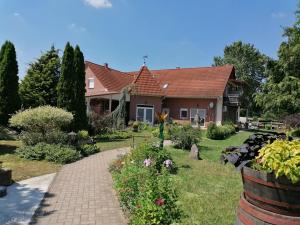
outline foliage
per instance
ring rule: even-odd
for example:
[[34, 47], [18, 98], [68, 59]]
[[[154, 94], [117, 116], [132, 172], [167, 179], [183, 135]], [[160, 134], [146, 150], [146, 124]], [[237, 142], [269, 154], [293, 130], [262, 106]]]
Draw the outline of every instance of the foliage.
[[125, 131], [120, 131], [116, 130], [111, 133], [106, 133], [98, 135], [95, 137], [99, 140], [109, 140], [113, 141], [114, 140], [118, 140], [127, 139], [132, 137], [132, 133], [127, 130]]
[[265, 112], [273, 112], [277, 117], [281, 117], [284, 115], [294, 114], [300, 111], [300, 55], [299, 51], [300, 35], [300, 16], [298, 11], [297, 20], [293, 26], [284, 28], [284, 34], [285, 40], [281, 44], [278, 51], [278, 60], [269, 60], [267, 67], [267, 79], [262, 88], [261, 92], [256, 94], [255, 99], [258, 105], [262, 107]]
[[85, 145], [81, 145], [79, 149], [80, 149], [81, 155], [86, 156], [87, 156], [100, 152], [100, 148], [97, 145], [93, 144], [83, 144]]
[[59, 145], [42, 143], [38, 143], [37, 145], [33, 146], [23, 146], [18, 149], [17, 154], [22, 158], [33, 160], [45, 160], [51, 162], [59, 163], [61, 164], [70, 163], [75, 161], [81, 158], [81, 156], [79, 152], [72, 148], [68, 146]]
[[169, 129], [170, 136], [171, 140], [175, 145], [176, 147], [184, 149], [191, 149], [191, 148], [193, 144], [197, 144], [199, 141], [200, 135], [198, 131], [189, 125], [181, 126], [176, 125], [172, 125]]
[[234, 125], [229, 123], [221, 126], [218, 126], [214, 123], [210, 123], [208, 126], [206, 135], [207, 135], [208, 138], [216, 140], [222, 140], [228, 138], [230, 135], [235, 134], [236, 130], [235, 126]]
[[31, 109], [27, 109], [16, 114], [12, 116], [12, 117], [9, 121], [11, 126], [23, 129], [32, 132], [39, 132], [44, 135], [48, 132], [52, 130], [59, 129], [66, 126], [71, 122], [73, 118], [72, 114], [62, 109], [50, 106], [42, 106]]
[[283, 121], [284, 121], [285, 125], [289, 128], [300, 128], [300, 113], [296, 113], [296, 114], [289, 115], [285, 117]]
[[138, 132], [140, 126], [140, 122], [138, 121], [134, 121], [132, 125], [133, 130], [134, 132]]
[[6, 127], [0, 125], [0, 140], [14, 140], [16, 135], [15, 136], [15, 132], [14, 131], [9, 129]]
[[[117, 164], [110, 168], [114, 169], [113, 175], [116, 189], [117, 189], [121, 203], [124, 209], [130, 211], [130, 224], [135, 225], [152, 224], [167, 225], [179, 222], [181, 213], [177, 204], [177, 195], [172, 178], [169, 173], [169, 171], [165, 165], [161, 160], [161, 151], [166, 151], [153, 146], [145, 145], [136, 149], [126, 157], [118, 159]], [[160, 167], [160, 174], [156, 168]], [[160, 161], [161, 163], [158, 167], [158, 165]]]
[[57, 92], [56, 88], [60, 74], [60, 58], [58, 54], [60, 51], [53, 46], [52, 45], [50, 50], [43, 54], [34, 62], [30, 64], [27, 73], [21, 83], [19, 91], [22, 104], [23, 107], [27, 108], [31, 107], [35, 107], [43, 105], [57, 106]]
[[88, 131], [84, 130], [81, 130], [77, 132], [78, 139], [81, 140], [88, 140], [90, 137]]
[[62, 60], [61, 71], [61, 75], [58, 82], [57, 89], [58, 98], [57, 99], [57, 103], [58, 107], [63, 108], [70, 112], [74, 111], [75, 104], [77, 103], [76, 100], [74, 90], [75, 83], [74, 76], [75, 73], [74, 68], [74, 50], [70, 43], [68, 42], [65, 47], [65, 48]]
[[[144, 164], [145, 159], [150, 159], [153, 167], [154, 168], [159, 172], [161, 172], [161, 170], [166, 160], [172, 160], [172, 159], [170, 155], [165, 149], [161, 149], [157, 146], [152, 145], [148, 144], [142, 144], [139, 146], [133, 151], [131, 153], [128, 157], [128, 159], [138, 165], [143, 166]], [[171, 164], [173, 165], [168, 168], [171, 173], [176, 173], [177, 169], [178, 169], [174, 162]]]
[[244, 144], [239, 147], [236, 147], [232, 146], [228, 147], [223, 150], [220, 159], [225, 165], [228, 162], [232, 164], [239, 169], [240, 169], [251, 162], [259, 153], [259, 150], [264, 146], [269, 143], [273, 143], [275, 140], [279, 139], [283, 140], [287, 138], [287, 136], [283, 133], [267, 133], [259, 134], [261, 133], [252, 134], [249, 138], [244, 141]]
[[44, 134], [39, 132], [23, 131], [21, 132], [20, 137], [20, 138], [25, 145], [35, 145], [41, 142], [43, 142], [49, 144], [67, 144], [68, 142], [68, 135], [64, 132], [61, 131], [57, 129], [53, 129], [55, 130], [50, 130]]
[[92, 133], [96, 134], [100, 134], [111, 133], [112, 131], [112, 117], [109, 115], [100, 115], [96, 113], [92, 112], [90, 115], [90, 117], [91, 123], [90, 121], [91, 129]]
[[261, 168], [269, 173], [274, 173], [277, 178], [281, 176], [285, 176], [294, 183], [300, 182], [300, 141], [298, 140], [293, 141], [277, 140], [272, 143], [265, 146], [259, 151], [259, 155], [256, 157], [256, 161], [261, 167]]
[[292, 137], [300, 137], [300, 128], [294, 130], [292, 130], [290, 134]]
[[11, 114], [15, 113], [15, 111], [19, 109], [20, 105], [20, 101], [18, 93], [19, 86], [18, 79], [18, 66], [17, 62], [15, 48], [11, 42], [7, 41], [2, 45], [0, 52], [0, 124], [5, 125], [6, 126]]
[[223, 57], [215, 57], [213, 66], [220, 66], [228, 64], [234, 65], [237, 79], [244, 81], [246, 83], [243, 87], [243, 93], [241, 101], [242, 107], [250, 110], [251, 114], [255, 113], [257, 110], [257, 108], [252, 95], [258, 91], [265, 77], [265, 66], [267, 57], [263, 54], [251, 44], [243, 43], [240, 41], [232, 43], [231, 45], [225, 47]]
[[115, 129], [125, 129], [126, 123], [126, 96], [128, 93], [128, 92], [125, 88], [122, 93], [122, 95], [120, 99], [118, 107], [111, 113], [113, 125], [114, 130]]
[[[153, 137], [157, 137], [158, 139], [160, 132], [159, 134], [159, 129], [158, 127], [154, 127], [151, 133], [152, 133]], [[169, 131], [168, 130], [166, 125], [165, 128], [163, 132], [164, 132], [164, 136], [166, 140], [170, 139]]]
[[74, 91], [75, 99], [76, 102], [74, 106], [74, 122], [73, 126], [75, 130], [78, 130], [87, 128], [88, 120], [86, 111], [85, 94], [86, 91], [85, 86], [85, 70], [84, 57], [78, 45], [75, 47], [74, 54], [74, 80], [75, 86], [73, 87]]

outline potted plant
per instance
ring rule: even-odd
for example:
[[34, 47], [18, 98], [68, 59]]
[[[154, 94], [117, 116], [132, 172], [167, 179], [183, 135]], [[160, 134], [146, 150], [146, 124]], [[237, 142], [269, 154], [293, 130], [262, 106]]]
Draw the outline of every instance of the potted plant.
[[10, 169], [4, 168], [2, 166], [2, 162], [0, 162], [0, 186], [8, 186], [12, 184], [12, 171]]
[[300, 217], [300, 141], [285, 140], [288, 138], [283, 134], [254, 134], [247, 139], [241, 147], [230, 147], [224, 150], [221, 159], [224, 163], [229, 162], [235, 165], [241, 171], [243, 182], [244, 192], [243, 197], [252, 204], [262, 209], [284, 215]]
[[253, 160], [251, 162], [248, 167], [243, 167], [242, 171], [242, 176], [244, 188], [244, 193], [245, 197], [249, 202], [266, 210], [281, 214], [293, 216], [300, 216], [300, 141], [298, 140], [291, 141], [283, 140], [275, 140], [272, 144], [268, 144], [259, 150], [259, 155]]

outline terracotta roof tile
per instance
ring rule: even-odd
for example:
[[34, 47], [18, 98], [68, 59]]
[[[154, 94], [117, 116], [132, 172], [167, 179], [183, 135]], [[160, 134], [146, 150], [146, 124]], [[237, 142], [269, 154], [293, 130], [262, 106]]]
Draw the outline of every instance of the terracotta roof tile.
[[158, 81], [149, 70], [146, 66], [143, 66], [135, 78], [131, 89], [131, 93], [135, 95], [139, 95], [150, 96], [148, 95], [155, 96], [163, 96], [164, 94], [161, 89]]
[[134, 77], [133, 75], [109, 68], [105, 66], [100, 65], [87, 61], [85, 63], [99, 80], [106, 89], [110, 92], [114, 93], [115, 92], [119, 92], [125, 87], [129, 85], [133, 81]]

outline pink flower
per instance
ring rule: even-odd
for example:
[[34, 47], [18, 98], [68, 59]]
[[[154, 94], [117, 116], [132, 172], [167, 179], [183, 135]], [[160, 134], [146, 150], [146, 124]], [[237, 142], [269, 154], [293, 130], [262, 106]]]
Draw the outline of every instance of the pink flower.
[[172, 160], [168, 159], [166, 160], [165, 160], [163, 164], [167, 167], [167, 168], [172, 167], [173, 163]]
[[159, 198], [155, 200], [155, 204], [159, 206], [161, 206], [165, 204], [165, 199], [161, 198]]
[[147, 167], [149, 167], [152, 163], [151, 159], [145, 159], [144, 161], [144, 165]]

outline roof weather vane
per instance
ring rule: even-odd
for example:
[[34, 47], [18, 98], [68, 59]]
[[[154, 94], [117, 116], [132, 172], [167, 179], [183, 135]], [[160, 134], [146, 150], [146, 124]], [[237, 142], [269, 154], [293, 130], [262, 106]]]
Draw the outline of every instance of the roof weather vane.
[[146, 63], [146, 59], [148, 59], [148, 55], [144, 55], [146, 56], [143, 56], [144, 63], [143, 64], [145, 67]]

